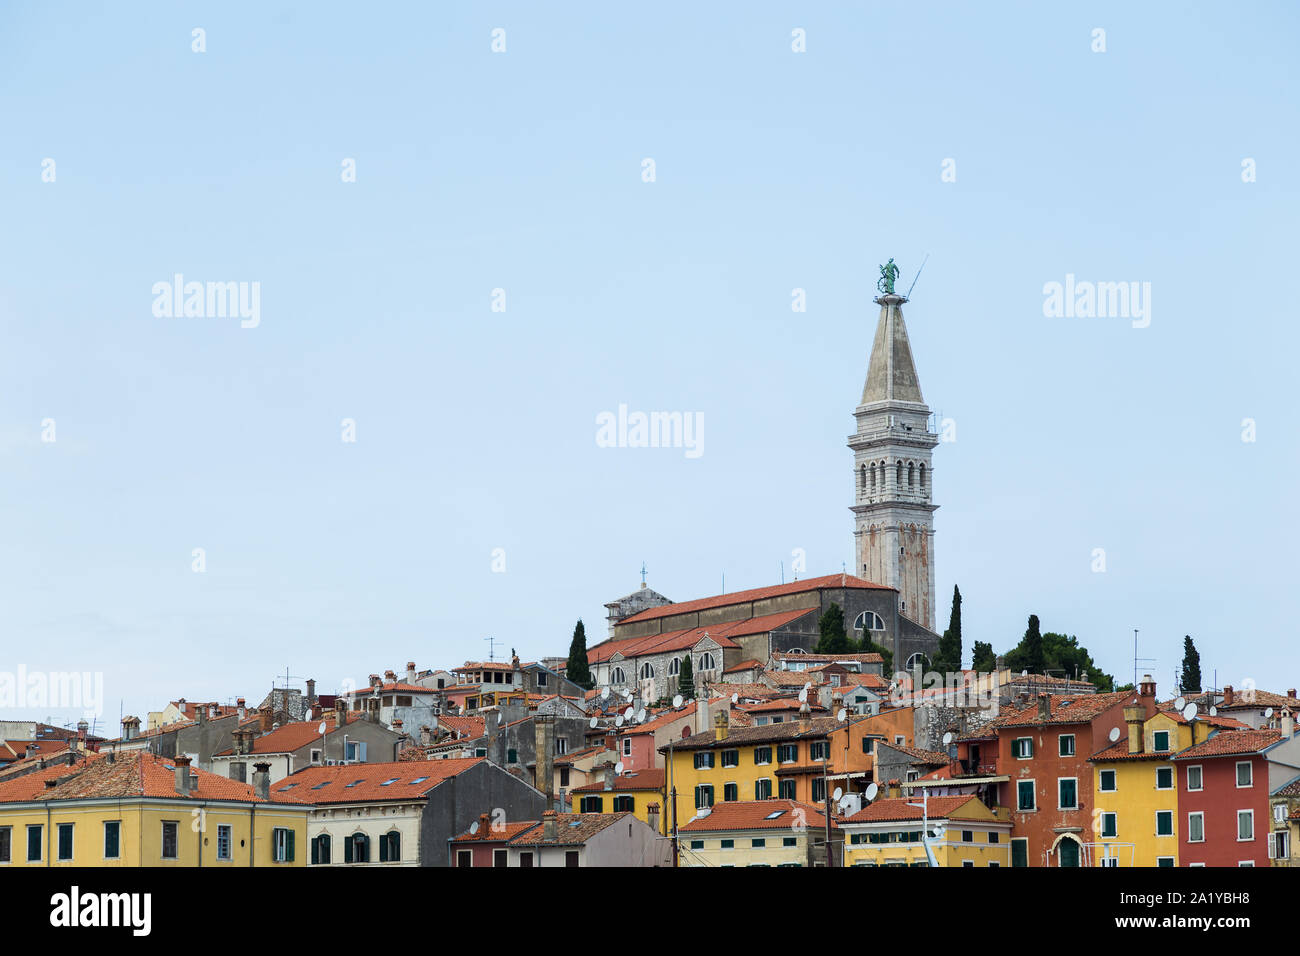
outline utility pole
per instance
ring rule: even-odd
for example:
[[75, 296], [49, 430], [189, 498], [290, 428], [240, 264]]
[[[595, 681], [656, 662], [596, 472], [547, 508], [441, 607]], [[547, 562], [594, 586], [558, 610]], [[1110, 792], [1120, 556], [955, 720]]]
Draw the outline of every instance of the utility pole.
[[831, 796], [829, 787], [828, 770], [829, 736], [823, 751], [823, 778], [824, 800], [825, 832], [826, 862], [827, 869], [834, 867], [831, 837]]

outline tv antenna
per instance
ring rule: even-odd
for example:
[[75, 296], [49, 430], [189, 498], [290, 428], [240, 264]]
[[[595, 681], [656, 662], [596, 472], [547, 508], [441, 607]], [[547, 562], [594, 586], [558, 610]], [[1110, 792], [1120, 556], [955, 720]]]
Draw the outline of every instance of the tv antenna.
[[923, 260], [922, 264], [917, 273], [912, 284], [909, 288], [907, 293], [904, 299], [910, 299], [911, 293], [915, 286], [930, 254], [928, 252]]
[[484, 640], [489, 643], [489, 661], [495, 661], [495, 644], [497, 643], [493, 637], [485, 637]]
[[1138, 679], [1139, 663], [1154, 664], [1157, 659], [1149, 658], [1140, 658], [1138, 655], [1138, 636], [1139, 630], [1134, 627], [1134, 676], [1133, 687], [1136, 692], [1139, 686]]

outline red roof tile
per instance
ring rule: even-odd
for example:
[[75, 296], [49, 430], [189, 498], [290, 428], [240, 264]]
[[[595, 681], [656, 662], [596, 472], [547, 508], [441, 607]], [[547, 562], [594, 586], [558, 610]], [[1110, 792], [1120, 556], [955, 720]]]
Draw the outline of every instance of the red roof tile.
[[448, 758], [423, 761], [403, 761], [384, 763], [368, 763], [306, 768], [272, 785], [270, 792], [273, 800], [313, 805], [419, 799], [443, 782], [483, 762], [485, 758]]
[[[667, 772], [663, 769], [645, 769], [615, 776], [613, 790], [618, 791], [663, 791]], [[598, 778], [597, 782], [575, 788], [570, 792], [579, 793], [589, 793], [606, 792], [604, 781]]]
[[[825, 828], [824, 807], [787, 799], [771, 799], [754, 801], [732, 801], [715, 804], [707, 815], [698, 815], [679, 828], [679, 832], [711, 832], [740, 830], [791, 829], [799, 825], [812, 828]], [[838, 825], [832, 816], [831, 826], [835, 829]]]
[[1173, 759], [1199, 759], [1219, 756], [1242, 755], [1258, 753], [1275, 744], [1282, 739], [1281, 731], [1269, 729], [1251, 729], [1247, 730], [1220, 730], [1200, 744], [1178, 752]]
[[647, 609], [622, 620], [619, 624], [643, 621], [666, 616], [764, 600], [770, 598], [819, 590], [825, 588], [847, 588], [881, 590], [896, 590], [887, 586], [876, 584], [847, 574], [839, 574], [807, 579], [784, 584], [719, 595], [685, 602], [669, 604]]
[[908, 798], [879, 798], [842, 822], [849, 824], [853, 823], [922, 821], [927, 811], [929, 820], [950, 819], [983, 819], [982, 815], [978, 816], [970, 812], [964, 812], [963, 808], [972, 801], [980, 803], [975, 796], [969, 794], [953, 796], [930, 797], [926, 808], [911, 805], [915, 800]]

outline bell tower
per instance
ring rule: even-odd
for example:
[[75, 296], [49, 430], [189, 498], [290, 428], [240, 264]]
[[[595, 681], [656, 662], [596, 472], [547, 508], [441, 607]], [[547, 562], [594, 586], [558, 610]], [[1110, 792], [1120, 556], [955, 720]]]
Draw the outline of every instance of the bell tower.
[[933, 541], [933, 514], [938, 506], [932, 503], [933, 471], [931, 456], [939, 438], [930, 428], [930, 411], [922, 396], [901, 308], [908, 298], [894, 293], [890, 280], [884, 293], [873, 300], [881, 306], [861, 401], [854, 413], [858, 428], [847, 444], [854, 454], [854, 496], [856, 573], [862, 578], [899, 589], [901, 615], [933, 631], [935, 624], [935, 587]]

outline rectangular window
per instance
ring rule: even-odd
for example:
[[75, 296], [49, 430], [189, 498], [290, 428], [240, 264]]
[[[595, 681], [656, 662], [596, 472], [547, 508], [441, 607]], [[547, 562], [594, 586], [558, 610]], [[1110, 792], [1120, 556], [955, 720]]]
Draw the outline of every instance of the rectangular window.
[[579, 851], [574, 850], [572, 851], [566, 851], [565, 866], [569, 868], [575, 868], [579, 867]]
[[710, 751], [697, 751], [694, 755], [694, 767], [696, 770], [705, 769], [712, 769], [714, 766], [714, 753]]
[[874, 738], [863, 737], [862, 742], [862, 753], [867, 754], [873, 753]]
[[504, 849], [493, 849], [493, 868], [504, 868], [508, 866], [508, 851]]
[[580, 813], [599, 813], [603, 812], [603, 798], [599, 796], [585, 796], [580, 799]]
[[1174, 772], [1172, 767], [1158, 767], [1156, 770], [1156, 789], [1161, 790], [1170, 790], [1174, 788]]
[[613, 799], [613, 812], [634, 812], [634, 797], [626, 795], [621, 796], [615, 796]]
[[754, 761], [756, 765], [764, 765], [772, 763], [772, 748], [768, 746], [766, 747], [756, 747], [753, 752], [754, 754]]
[[728, 783], [724, 785], [724, 802], [734, 802], [738, 800], [738, 785], [735, 783]]
[[570, 773], [569, 768], [565, 767], [560, 769], [560, 786], [567, 788], [570, 782]]
[[772, 782], [770, 778], [761, 778], [755, 781], [755, 800], [766, 800], [771, 798], [772, 794]]
[[751, 846], [754, 848], [764, 848], [766, 844], [765, 838], [753, 838], [751, 841]]
[[1099, 773], [1099, 790], [1103, 792], [1115, 792], [1117, 788], [1117, 774], [1115, 770], [1101, 770]]
[[1253, 810], [1239, 810], [1237, 813], [1237, 827], [1238, 833], [1237, 838], [1238, 842], [1248, 842], [1254, 840], [1253, 814]]
[[695, 804], [696, 810], [714, 806], [714, 789], [712, 785], [700, 785], [695, 787]]
[[813, 741], [810, 745], [810, 759], [813, 761], [820, 761], [829, 757], [829, 746], [827, 741]]
[[783, 837], [783, 841], [782, 843], [783, 847], [793, 847], [797, 846], [797, 837]]
[[232, 826], [223, 824], [217, 826], [217, 860], [230, 860], [232, 851]]
[[1063, 734], [1058, 736], [1059, 748], [1059, 756], [1075, 756], [1075, 735], [1071, 734]]
[[1000, 834], [995, 831], [989, 831], [987, 838], [988, 844], [996, 844], [1000, 843]]
[[277, 827], [272, 830], [272, 858], [274, 862], [294, 862], [294, 840], [295, 834], [292, 829]]
[[457, 868], [473, 868], [473, 856], [472, 851], [466, 850], [459, 850], [457, 853]]
[[1012, 741], [1012, 756], [1017, 759], [1030, 759], [1033, 755], [1033, 742], [1031, 738], [1025, 737], [1017, 738]]
[[1204, 816], [1203, 812], [1193, 812], [1188, 814], [1188, 843], [1195, 843], [1204, 842], [1205, 838], [1204, 829]]
[[567, 754], [567, 737], [556, 737], [556, 754], [561, 755]]
[[812, 802], [819, 804], [825, 802], [826, 792], [826, 782], [824, 778], [820, 777], [814, 777], [811, 782], [811, 790]]
[[974, 842], [973, 830], [961, 830], [961, 841], [964, 843], [970, 843]]
[[1187, 787], [1188, 791], [1201, 791], [1203, 787], [1202, 767], [1198, 765], [1187, 766]]
[[162, 821], [162, 836], [161, 859], [177, 859], [178, 847], [178, 823], [174, 821]]
[[1253, 780], [1252, 764], [1249, 760], [1236, 763], [1236, 786], [1239, 788], [1247, 788], [1252, 786]]
[[1035, 782], [1031, 780], [1026, 780], [1017, 782], [1017, 811], [1032, 811], [1036, 809], [1036, 805]]
[[797, 744], [783, 744], [778, 746], [777, 751], [777, 758], [779, 763], [794, 763], [797, 759]]
[[1173, 811], [1157, 811], [1156, 816], [1156, 836], [1172, 836], [1174, 831], [1173, 826]]
[[622, 752], [624, 756], [631, 756], [632, 752], [632, 739], [629, 737], [624, 737], [622, 743]]
[[1175, 857], [1165, 856], [1163, 857], [1157, 857], [1156, 862], [1157, 867], [1174, 867], [1175, 863]]
[[1117, 838], [1117, 813], [1113, 812], [1103, 812], [1101, 815], [1101, 837], [1106, 838]]
[[518, 752], [516, 748], [507, 748], [507, 764], [518, 764]]
[[734, 839], [724, 839], [720, 841], [720, 845], [721, 849], [730, 849], [734, 848]]
[[58, 854], [57, 859], [61, 861], [71, 861], [73, 857], [73, 823], [59, 823], [57, 827], [57, 842]]
[[703, 849], [704, 841], [696, 839], [698, 840], [690, 840], [690, 848], [693, 850], [699, 850]]
[[39, 861], [43, 858], [42, 850], [44, 838], [43, 831], [43, 825], [27, 825], [27, 858], [28, 862]]
[[1077, 778], [1058, 778], [1058, 809], [1078, 809], [1077, 790]]
[[1011, 849], [1012, 867], [1028, 867], [1028, 862], [1027, 839], [1021, 838], [1016, 838], [1011, 841]]
[[1153, 750], [1156, 752], [1168, 752], [1170, 748], [1170, 736], [1169, 731], [1157, 731], [1153, 733]]
[[779, 782], [778, 786], [779, 796], [783, 799], [788, 799], [792, 800], [796, 799], [796, 791], [797, 793], [796, 781], [792, 779], [784, 779]]
[[721, 763], [723, 768], [731, 768], [739, 766], [739, 750], [732, 749], [721, 751]]
[[12, 851], [11, 842], [12, 837], [11, 826], [0, 827], [0, 863], [10, 863]]

